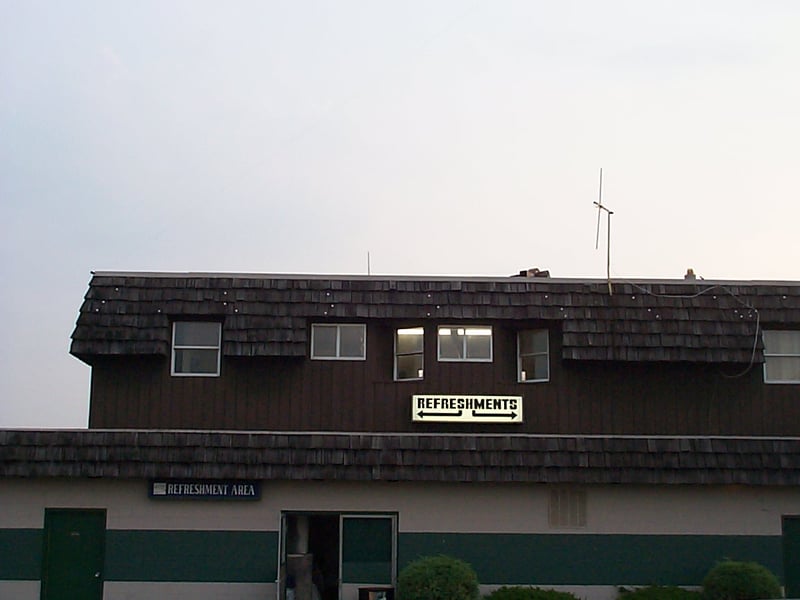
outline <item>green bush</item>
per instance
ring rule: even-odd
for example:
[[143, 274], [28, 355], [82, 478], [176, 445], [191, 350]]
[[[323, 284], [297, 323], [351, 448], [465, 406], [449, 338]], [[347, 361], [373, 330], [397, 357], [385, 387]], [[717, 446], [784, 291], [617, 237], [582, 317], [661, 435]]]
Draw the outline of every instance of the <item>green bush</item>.
[[503, 586], [485, 596], [485, 600], [578, 600], [578, 597], [571, 593], [558, 591], [550, 589], [543, 589], [534, 587], [514, 586]]
[[739, 562], [727, 560], [719, 563], [709, 571], [703, 582], [703, 593], [706, 600], [758, 600], [781, 598], [781, 588], [778, 580], [766, 567], [754, 562]]
[[626, 588], [620, 588], [619, 600], [702, 600], [702, 593], [698, 591], [694, 591], [675, 586], [648, 586], [630, 590]]
[[420, 558], [408, 564], [399, 575], [397, 583], [399, 600], [479, 600], [478, 577], [470, 565], [465, 562], [449, 556], [440, 555]]

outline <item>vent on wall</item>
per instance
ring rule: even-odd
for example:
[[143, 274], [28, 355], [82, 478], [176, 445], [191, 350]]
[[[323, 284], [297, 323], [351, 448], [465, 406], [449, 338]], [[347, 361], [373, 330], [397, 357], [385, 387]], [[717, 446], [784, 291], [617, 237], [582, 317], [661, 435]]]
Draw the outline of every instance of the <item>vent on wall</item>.
[[586, 498], [586, 491], [581, 489], [567, 488], [558, 488], [550, 491], [548, 514], [548, 520], [550, 527], [556, 529], [579, 528], [586, 527], [587, 523]]

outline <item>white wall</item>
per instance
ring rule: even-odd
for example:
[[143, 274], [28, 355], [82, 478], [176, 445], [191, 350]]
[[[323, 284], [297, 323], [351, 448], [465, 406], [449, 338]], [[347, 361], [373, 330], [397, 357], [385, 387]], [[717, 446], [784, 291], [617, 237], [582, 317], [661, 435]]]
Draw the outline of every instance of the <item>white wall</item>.
[[[550, 533], [547, 506], [550, 486], [535, 484], [354, 483], [346, 482], [264, 482], [260, 501], [150, 500], [147, 481], [1, 479], [0, 484], [0, 528], [43, 528], [44, 508], [106, 508], [108, 529], [240, 530], [278, 531], [281, 511], [378, 511], [399, 513], [398, 527], [401, 532], [527, 533]], [[575, 533], [763, 535], [781, 535], [781, 515], [798, 513], [800, 505], [800, 489], [732, 486], [605, 486], [587, 486], [587, 526]]]

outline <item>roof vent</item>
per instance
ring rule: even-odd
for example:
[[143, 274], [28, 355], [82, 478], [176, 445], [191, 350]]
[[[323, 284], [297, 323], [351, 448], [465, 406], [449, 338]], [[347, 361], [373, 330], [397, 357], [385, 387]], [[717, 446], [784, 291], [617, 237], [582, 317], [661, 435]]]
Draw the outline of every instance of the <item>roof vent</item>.
[[523, 277], [532, 278], [530, 277], [539, 278], [547, 278], [551, 276], [549, 270], [541, 270], [538, 268], [531, 268], [526, 270], [522, 270], [517, 274], [511, 276], [514, 277]]
[[684, 279], [687, 280], [693, 281], [697, 279], [693, 269], [692, 268], [688, 268], [686, 274], [684, 275]]

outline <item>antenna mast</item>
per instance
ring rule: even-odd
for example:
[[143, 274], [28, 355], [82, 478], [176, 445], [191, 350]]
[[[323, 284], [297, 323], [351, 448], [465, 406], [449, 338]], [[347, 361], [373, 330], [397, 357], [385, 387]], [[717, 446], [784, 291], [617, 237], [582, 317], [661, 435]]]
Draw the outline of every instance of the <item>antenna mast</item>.
[[598, 249], [599, 245], [600, 223], [601, 211], [605, 211], [607, 214], [607, 282], [609, 295], [613, 295], [610, 273], [610, 253], [611, 231], [611, 216], [613, 212], [602, 204], [602, 191], [603, 171], [600, 167], [599, 190], [598, 200], [593, 203], [598, 209], [596, 243], [596, 249]]

